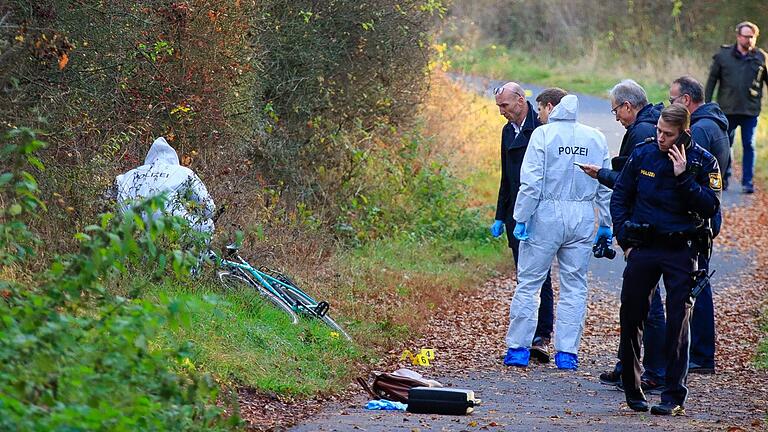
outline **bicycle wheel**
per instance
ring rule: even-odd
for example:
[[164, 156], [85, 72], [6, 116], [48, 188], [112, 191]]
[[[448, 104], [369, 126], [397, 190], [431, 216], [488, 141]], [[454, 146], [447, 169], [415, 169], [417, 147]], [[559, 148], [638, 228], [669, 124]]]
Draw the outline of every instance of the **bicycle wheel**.
[[290, 305], [286, 304], [283, 300], [259, 284], [254, 282], [249, 278], [241, 274], [240, 271], [235, 272], [229, 271], [220, 271], [218, 274], [219, 279], [225, 288], [234, 289], [239, 286], [245, 286], [256, 289], [262, 299], [267, 301], [280, 310], [286, 313], [293, 324], [298, 324], [299, 318]]
[[[292, 285], [293, 289], [284, 289], [285, 293], [294, 300], [298, 306], [298, 310], [308, 317], [318, 319], [321, 321], [332, 330], [337, 332], [342, 336], [349, 341], [353, 340], [346, 331], [333, 319], [326, 313], [319, 315], [315, 309], [311, 306], [306, 305], [306, 299], [300, 296], [294, 289], [300, 291], [300, 289], [294, 285]], [[326, 309], [328, 305], [326, 302]]]
[[323, 323], [333, 330], [337, 332], [342, 336], [349, 341], [352, 341], [352, 339], [346, 331], [334, 320], [327, 314], [325, 314], [320, 318]]
[[[347, 340], [352, 342], [352, 339], [346, 331], [333, 319], [327, 313], [319, 316], [311, 306], [307, 306], [307, 302], [310, 301], [317, 305], [318, 302], [299, 288], [291, 277], [279, 271], [264, 266], [259, 269], [265, 273], [293, 288], [293, 289], [282, 287], [284, 293], [292, 299], [297, 306], [297, 310], [304, 315], [321, 320], [327, 326], [332, 330], [337, 332]], [[298, 293], [303, 293], [303, 296]]]

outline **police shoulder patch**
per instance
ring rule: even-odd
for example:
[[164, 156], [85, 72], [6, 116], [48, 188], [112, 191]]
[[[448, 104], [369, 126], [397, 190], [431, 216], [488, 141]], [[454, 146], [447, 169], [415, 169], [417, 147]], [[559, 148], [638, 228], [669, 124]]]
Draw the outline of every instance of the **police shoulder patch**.
[[722, 189], [722, 184], [721, 177], [719, 172], [715, 172], [717, 173], [710, 173], [709, 176], [709, 186], [712, 190], [719, 191]]

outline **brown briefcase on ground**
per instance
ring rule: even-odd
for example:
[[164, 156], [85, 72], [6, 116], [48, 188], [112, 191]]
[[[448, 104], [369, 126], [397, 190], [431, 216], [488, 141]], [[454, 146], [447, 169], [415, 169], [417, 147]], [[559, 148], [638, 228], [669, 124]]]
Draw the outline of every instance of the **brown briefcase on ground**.
[[385, 399], [404, 403], [408, 403], [408, 398], [409, 390], [414, 387], [423, 387], [427, 388], [436, 387], [443, 387], [439, 382], [425, 378], [420, 374], [409, 369], [399, 369], [391, 373], [373, 372], [374, 380], [371, 387], [363, 377], [357, 378], [357, 382], [375, 399]]

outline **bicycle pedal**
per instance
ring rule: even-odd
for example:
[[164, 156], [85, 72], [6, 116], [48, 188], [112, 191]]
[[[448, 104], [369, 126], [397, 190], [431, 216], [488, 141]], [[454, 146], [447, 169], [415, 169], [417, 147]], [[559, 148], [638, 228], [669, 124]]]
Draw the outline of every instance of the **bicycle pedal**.
[[329, 303], [325, 302], [326, 301], [321, 301], [313, 308], [314, 312], [318, 317], [322, 317], [326, 315], [329, 309]]

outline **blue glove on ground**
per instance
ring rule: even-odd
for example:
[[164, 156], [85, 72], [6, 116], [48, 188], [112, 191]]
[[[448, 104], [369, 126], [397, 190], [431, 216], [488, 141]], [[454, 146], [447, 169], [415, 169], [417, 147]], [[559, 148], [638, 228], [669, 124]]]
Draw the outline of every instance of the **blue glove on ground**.
[[525, 241], [529, 239], [529, 235], [526, 229], [526, 225], [527, 224], [518, 222], [515, 227], [513, 233], [514, 237], [519, 240], [521, 241]]
[[404, 411], [407, 409], [407, 405], [402, 403], [388, 400], [381, 399], [383, 400], [371, 400], [365, 405], [365, 409], [370, 410], [389, 410]]
[[594, 239], [593, 244], [597, 244], [598, 240], [602, 237], [607, 237], [609, 244], [612, 240], [612, 231], [610, 227], [606, 226], [599, 226], [596, 235]]
[[504, 231], [504, 225], [503, 221], [497, 220], [495, 220], [493, 224], [490, 228], [490, 232], [494, 238], [498, 238]]

